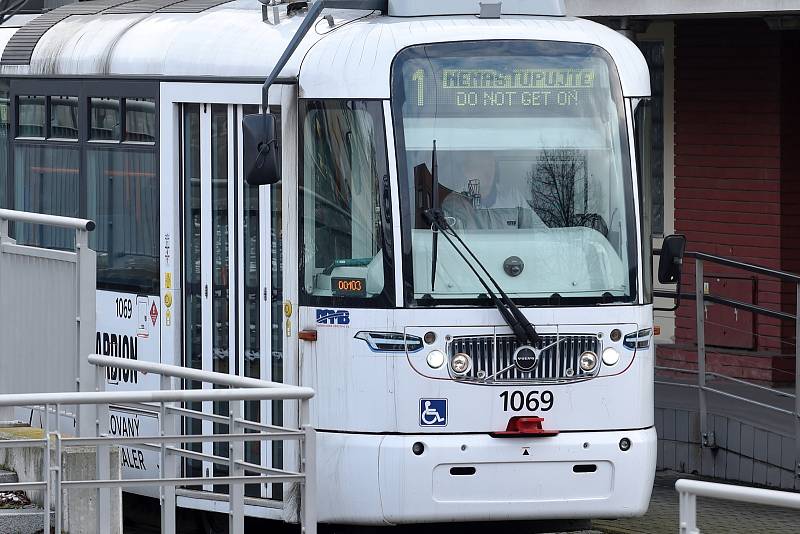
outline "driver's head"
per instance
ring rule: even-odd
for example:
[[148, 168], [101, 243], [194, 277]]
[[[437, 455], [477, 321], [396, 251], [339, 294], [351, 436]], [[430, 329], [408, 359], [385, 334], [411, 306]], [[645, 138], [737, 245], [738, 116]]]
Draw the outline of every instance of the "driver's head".
[[469, 180], [479, 179], [481, 186], [481, 192], [485, 194], [493, 188], [496, 178], [496, 160], [493, 152], [489, 151], [470, 151], [465, 153], [462, 162], [462, 171], [465, 177]]

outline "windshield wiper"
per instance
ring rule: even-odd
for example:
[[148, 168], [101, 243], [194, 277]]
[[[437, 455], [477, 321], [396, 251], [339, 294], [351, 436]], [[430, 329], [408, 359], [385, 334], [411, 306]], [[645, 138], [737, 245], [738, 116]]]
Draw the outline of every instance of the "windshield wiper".
[[[438, 172], [436, 140], [434, 138], [432, 152], [432, 170], [431, 177], [432, 187], [431, 206], [433, 210], [440, 210], [439, 201], [439, 195]], [[431, 278], [431, 293], [435, 292], [435, 284], [438, 256], [438, 231], [432, 231], [432, 255]]]
[[[500, 286], [472, 251], [464, 242], [447, 221], [441, 209], [434, 208], [425, 211], [425, 216], [433, 228], [441, 232], [479, 281], [507, 324], [511, 329], [520, 345], [530, 345], [535, 346], [540, 340], [535, 328]], [[458, 240], [459, 244], [463, 247], [492, 283], [499, 294], [499, 299], [484, 278], [451, 238], [450, 234]]]

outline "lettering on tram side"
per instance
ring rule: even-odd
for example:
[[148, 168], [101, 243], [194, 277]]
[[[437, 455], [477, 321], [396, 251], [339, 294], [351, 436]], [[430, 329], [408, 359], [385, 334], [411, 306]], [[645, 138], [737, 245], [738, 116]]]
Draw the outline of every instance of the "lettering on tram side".
[[[96, 300], [96, 353], [128, 360], [156, 363], [161, 362], [160, 331], [161, 302], [159, 297], [109, 291], [97, 291]], [[112, 367], [105, 369], [108, 390], [156, 390], [161, 387], [158, 375], [140, 373], [134, 370]]]
[[[97, 332], [96, 339], [96, 353], [98, 354], [134, 360], [137, 360], [138, 342], [138, 338], [121, 334], [102, 332]], [[123, 369], [109, 366], [106, 370], [106, 378], [109, 383], [117, 384], [121, 381], [125, 383], [138, 384], [138, 374], [137, 370]]]
[[[140, 422], [138, 418], [124, 416], [111, 413], [109, 424], [109, 431], [111, 435], [122, 437], [138, 437]], [[122, 466], [144, 471], [148, 468], [145, 463], [144, 454], [141, 450], [128, 447], [120, 447], [120, 461]]]
[[[158, 435], [159, 431], [158, 415], [124, 410], [120, 408], [112, 408], [109, 413], [109, 434], [118, 437], [145, 437]], [[160, 458], [157, 452], [143, 450], [133, 446], [123, 445], [119, 447], [120, 462], [122, 470], [123, 478], [154, 478], [158, 476], [160, 467]]]

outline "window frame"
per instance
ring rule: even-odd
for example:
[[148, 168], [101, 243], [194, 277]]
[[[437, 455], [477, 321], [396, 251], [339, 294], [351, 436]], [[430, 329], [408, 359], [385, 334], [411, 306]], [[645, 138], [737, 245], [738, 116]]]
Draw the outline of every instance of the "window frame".
[[[159, 84], [158, 80], [96, 79], [80, 80], [74, 79], [19, 77], [5, 76], [1, 79], [8, 84], [9, 108], [9, 127], [7, 179], [5, 197], [9, 208], [13, 209], [15, 200], [15, 150], [17, 146], [34, 147], [69, 147], [78, 149], [80, 171], [78, 217], [88, 218], [88, 178], [85, 172], [88, 167], [88, 152], [92, 149], [102, 148], [140, 153], [144, 150], [152, 153], [155, 159], [155, 178], [159, 185], [159, 206], [157, 210], [160, 214], [160, 187], [161, 181], [159, 159], [160, 147]], [[128, 98], [151, 98], [155, 104], [155, 142], [125, 141], [124, 122], [125, 110], [124, 101]], [[90, 140], [91, 121], [90, 98], [119, 98], [121, 105], [121, 129], [120, 140]], [[78, 139], [63, 139], [50, 137], [51, 119], [51, 97], [77, 96], [78, 100]], [[18, 137], [18, 96], [45, 96], [45, 134], [44, 138]], [[143, 295], [156, 296], [160, 294], [160, 261], [157, 275], [150, 286], [144, 283], [135, 285], [97, 283], [96, 290], [131, 292]], [[154, 234], [160, 235], [160, 227]]]
[[[390, 175], [385, 114], [382, 99], [358, 98], [300, 98], [298, 102], [298, 202], [297, 206], [298, 226], [298, 291], [299, 303], [303, 306], [376, 309], [393, 309], [395, 305], [394, 248], [393, 243], [395, 238], [392, 224]], [[313, 102], [353, 102], [355, 101], [366, 103], [369, 107], [369, 113], [374, 117], [375, 131], [375, 145], [378, 150], [382, 150], [378, 155], [377, 167], [383, 170], [383, 177], [379, 176], [377, 185], [379, 196], [385, 200], [380, 203], [380, 249], [383, 253], [383, 263], [384, 285], [381, 293], [370, 297], [320, 296], [306, 293], [304, 284], [305, 272], [304, 249], [304, 237], [305, 233], [303, 211], [304, 207], [305, 157], [304, 147], [305, 141], [305, 125], [310, 106]]]

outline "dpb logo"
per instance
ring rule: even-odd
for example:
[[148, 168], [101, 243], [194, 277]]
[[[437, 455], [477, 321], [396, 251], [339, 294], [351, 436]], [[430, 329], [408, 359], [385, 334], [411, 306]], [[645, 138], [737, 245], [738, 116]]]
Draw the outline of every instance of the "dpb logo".
[[350, 314], [348, 310], [316, 309], [316, 322], [321, 325], [350, 325]]

